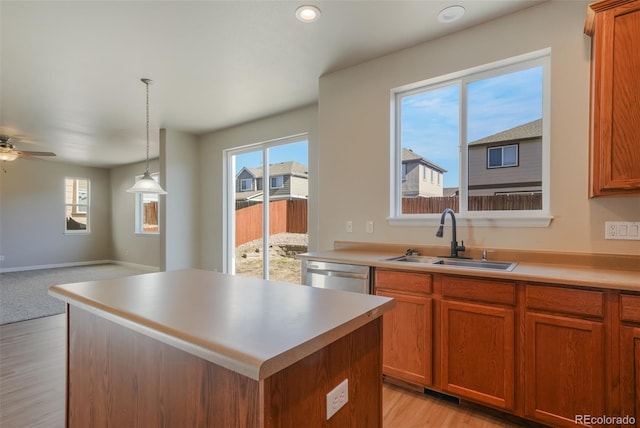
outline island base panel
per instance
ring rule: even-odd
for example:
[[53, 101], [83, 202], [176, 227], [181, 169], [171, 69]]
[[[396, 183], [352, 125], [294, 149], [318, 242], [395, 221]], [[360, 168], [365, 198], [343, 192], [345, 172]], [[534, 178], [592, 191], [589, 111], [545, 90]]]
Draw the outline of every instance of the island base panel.
[[[359, 329], [274, 375], [264, 381], [265, 390], [270, 391], [265, 401], [267, 418], [266, 426], [271, 428], [282, 427], [333, 427], [337, 428], [354, 427], [381, 428], [382, 424], [382, 381], [381, 318], [377, 318]], [[326, 394], [344, 380], [348, 378], [348, 403], [326, 421]]]
[[[382, 418], [380, 330], [380, 317], [270, 377], [259, 382], [73, 306], [68, 306], [67, 427], [105, 426], [149, 427], [201, 426], [220, 427], [291, 427], [312, 424], [319, 427], [363, 426], [380, 427]], [[345, 378], [349, 378], [349, 402], [330, 419], [326, 420], [326, 394]]]

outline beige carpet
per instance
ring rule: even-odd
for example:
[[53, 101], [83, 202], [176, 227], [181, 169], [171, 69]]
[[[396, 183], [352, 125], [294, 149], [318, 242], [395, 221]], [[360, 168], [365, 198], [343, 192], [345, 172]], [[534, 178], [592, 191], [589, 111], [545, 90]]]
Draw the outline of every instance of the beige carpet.
[[53, 285], [85, 281], [114, 278], [139, 274], [150, 273], [144, 269], [115, 264], [92, 265], [0, 273], [0, 325], [64, 313], [66, 305], [61, 301], [48, 295], [48, 288]]

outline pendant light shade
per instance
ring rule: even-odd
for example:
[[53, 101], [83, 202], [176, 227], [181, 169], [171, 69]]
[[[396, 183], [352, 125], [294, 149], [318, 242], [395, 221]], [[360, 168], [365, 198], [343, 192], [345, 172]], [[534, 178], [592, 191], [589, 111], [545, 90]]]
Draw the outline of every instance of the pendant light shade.
[[134, 193], [147, 193], [164, 194], [168, 194], [160, 185], [156, 180], [152, 178], [148, 171], [145, 171], [143, 177], [138, 180], [132, 187], [127, 190], [127, 192]]
[[162, 188], [158, 182], [153, 179], [149, 173], [149, 85], [153, 83], [152, 79], [145, 78], [140, 79], [146, 86], [146, 168], [142, 178], [137, 181], [132, 187], [126, 191], [130, 193], [144, 193], [167, 194], [167, 192]]

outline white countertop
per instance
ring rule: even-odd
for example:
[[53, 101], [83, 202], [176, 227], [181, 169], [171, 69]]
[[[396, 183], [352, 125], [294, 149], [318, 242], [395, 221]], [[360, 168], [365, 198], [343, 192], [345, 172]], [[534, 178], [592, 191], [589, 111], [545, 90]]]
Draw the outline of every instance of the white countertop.
[[229, 275], [204, 270], [189, 269], [176, 271], [152, 273], [114, 279], [58, 285], [49, 288], [49, 294], [75, 306], [256, 380], [264, 379], [359, 328], [393, 307], [393, 300], [385, 297], [330, 290]]
[[[360, 249], [340, 249], [300, 254], [296, 257], [303, 260], [313, 260], [365, 265], [380, 268], [469, 276], [519, 281], [611, 289], [640, 292], [640, 270], [628, 270], [586, 265], [559, 263], [536, 263], [520, 261], [512, 271], [489, 270], [453, 267], [444, 265], [421, 263], [412, 263], [393, 261], [387, 259], [402, 255], [402, 253], [376, 250], [371, 251]], [[505, 258], [510, 261], [517, 261], [517, 259]]]

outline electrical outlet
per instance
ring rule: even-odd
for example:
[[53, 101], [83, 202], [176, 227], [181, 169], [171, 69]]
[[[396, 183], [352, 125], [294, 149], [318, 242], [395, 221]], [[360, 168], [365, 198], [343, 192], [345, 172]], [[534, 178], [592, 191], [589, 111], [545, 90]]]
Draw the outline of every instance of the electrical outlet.
[[326, 395], [327, 412], [327, 421], [341, 408], [348, 402], [348, 379], [347, 378]]
[[372, 234], [374, 233], [374, 222], [370, 220], [366, 222], [366, 229], [367, 233]]
[[607, 221], [605, 224], [605, 239], [622, 240], [640, 240], [640, 222], [620, 222]]
[[4, 261], [5, 259], [4, 255], [0, 255], [0, 262]]
[[346, 232], [348, 233], [352, 233], [353, 231], [353, 224], [351, 220], [348, 220], [346, 223]]

